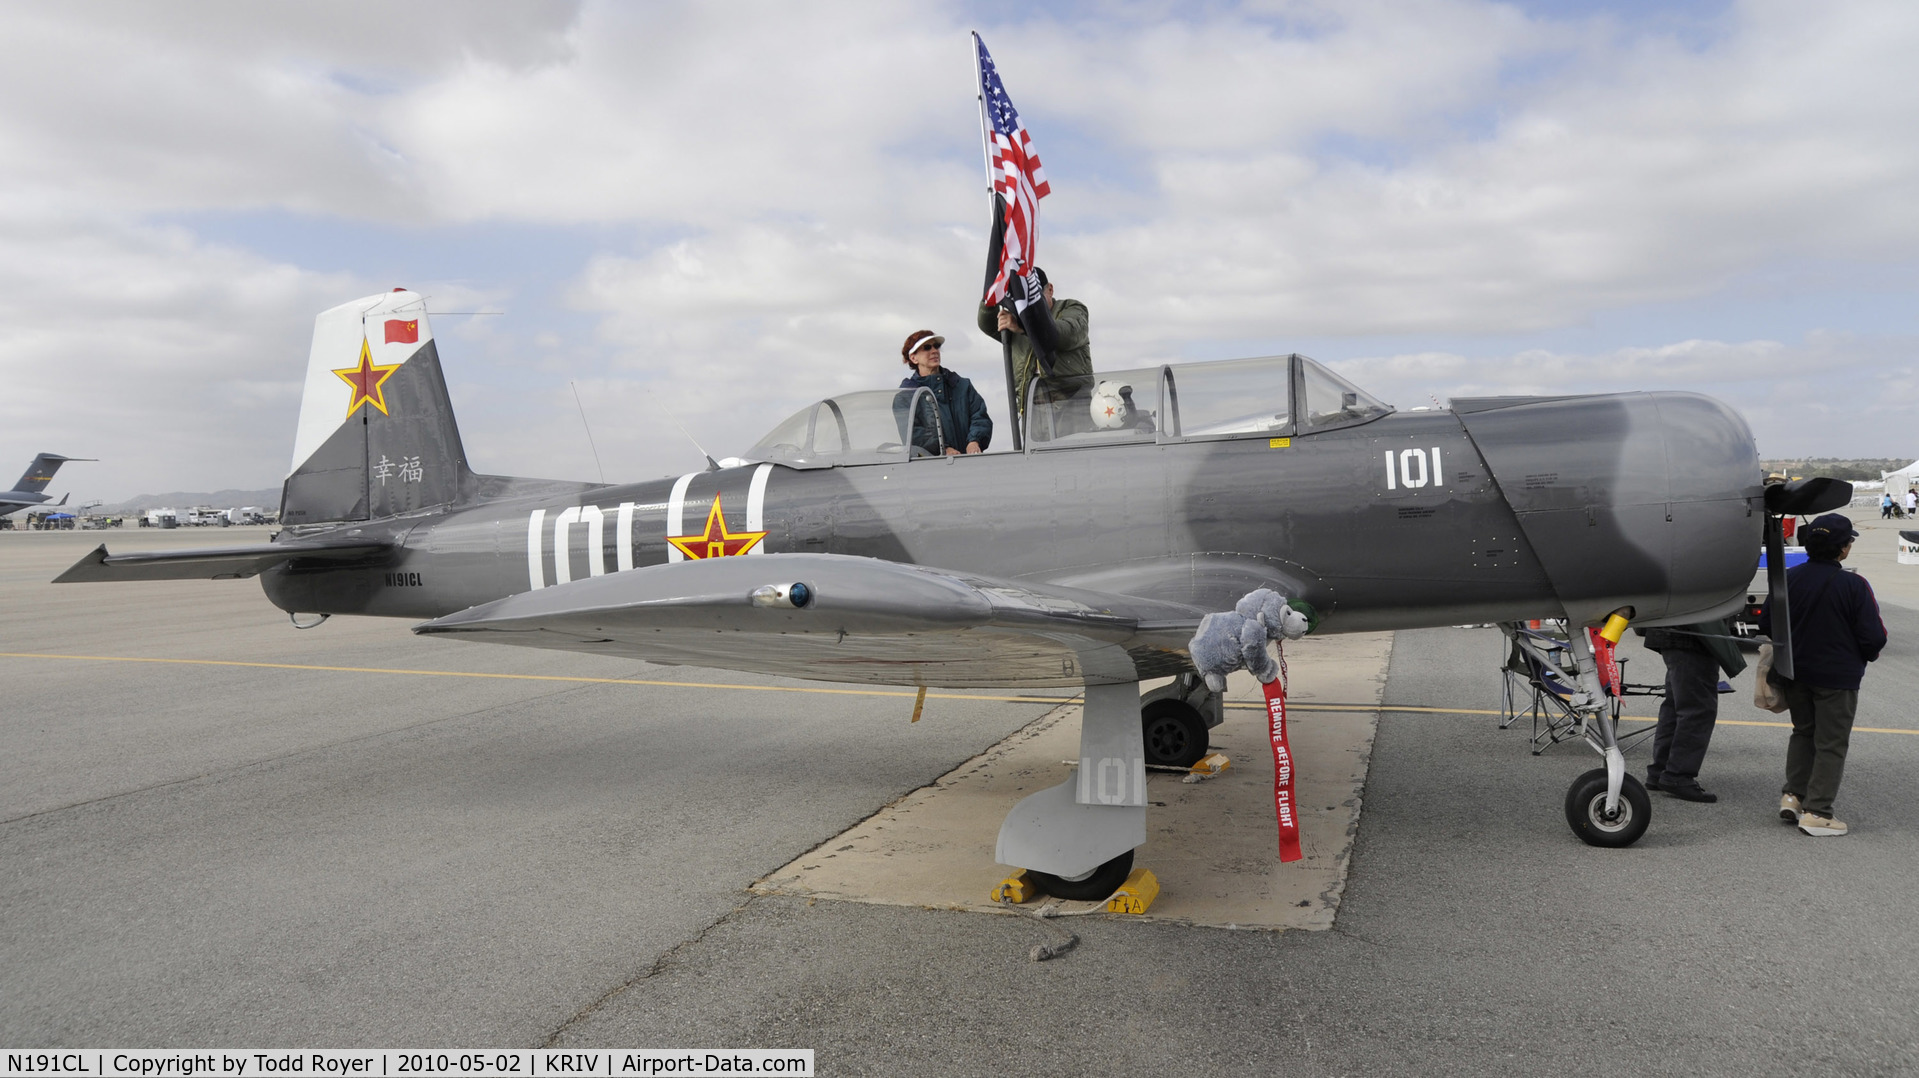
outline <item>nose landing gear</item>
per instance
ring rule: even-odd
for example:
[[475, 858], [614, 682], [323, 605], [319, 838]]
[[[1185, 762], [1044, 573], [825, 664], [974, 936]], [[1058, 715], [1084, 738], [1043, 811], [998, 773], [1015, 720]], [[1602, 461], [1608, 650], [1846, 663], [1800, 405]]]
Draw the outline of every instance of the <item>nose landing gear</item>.
[[1603, 767], [1585, 772], [1574, 781], [1567, 793], [1565, 811], [1569, 826], [1582, 841], [1597, 847], [1618, 848], [1630, 845], [1644, 834], [1651, 819], [1651, 801], [1643, 784], [1634, 776], [1624, 775], [1615, 808], [1607, 812], [1608, 770]]

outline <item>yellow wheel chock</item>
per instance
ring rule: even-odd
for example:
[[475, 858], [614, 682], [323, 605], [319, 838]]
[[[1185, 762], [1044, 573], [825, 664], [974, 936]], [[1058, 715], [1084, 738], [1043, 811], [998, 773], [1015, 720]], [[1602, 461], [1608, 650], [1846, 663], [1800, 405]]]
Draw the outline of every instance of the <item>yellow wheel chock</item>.
[[1190, 771], [1195, 774], [1216, 775], [1227, 769], [1231, 763], [1230, 758], [1223, 753], [1213, 752], [1207, 754], [1191, 766]]
[[1232, 764], [1226, 754], [1214, 752], [1208, 754], [1192, 765], [1180, 781], [1185, 784], [1199, 783], [1221, 774]]
[[1145, 914], [1160, 892], [1160, 885], [1154, 873], [1147, 868], [1135, 868], [1120, 887], [1106, 900], [1105, 909], [1107, 913], [1132, 914]]
[[[1160, 893], [1160, 886], [1156, 876], [1149, 869], [1137, 868], [1130, 873], [1125, 881], [1105, 902], [1104, 911], [1109, 913], [1130, 914], [1145, 914]], [[991, 890], [991, 901], [997, 904], [1024, 904], [1044, 894], [1028, 876], [1027, 870], [1021, 869], [1000, 882]]]
[[1027, 870], [1020, 869], [996, 885], [991, 891], [991, 901], [998, 903], [1024, 904], [1043, 893], [1027, 875]]

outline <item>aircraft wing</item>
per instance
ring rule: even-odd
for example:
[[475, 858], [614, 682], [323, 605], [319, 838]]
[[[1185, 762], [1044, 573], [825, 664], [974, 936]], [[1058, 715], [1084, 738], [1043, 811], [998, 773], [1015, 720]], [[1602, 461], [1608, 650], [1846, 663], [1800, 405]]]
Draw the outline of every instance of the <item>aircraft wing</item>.
[[[689, 560], [593, 577], [523, 593], [417, 625], [414, 631], [496, 642], [832, 681], [935, 686], [1067, 686], [1129, 682], [1191, 669], [1184, 649], [1205, 611], [1179, 603], [981, 576], [854, 556], [798, 553]], [[795, 607], [791, 587], [805, 584], [806, 602]]]
[[104, 543], [53, 580], [57, 583], [199, 579], [231, 579], [251, 577], [276, 565], [296, 559], [342, 561], [378, 554], [391, 548], [386, 541], [342, 538], [294, 540], [246, 546], [109, 554]]

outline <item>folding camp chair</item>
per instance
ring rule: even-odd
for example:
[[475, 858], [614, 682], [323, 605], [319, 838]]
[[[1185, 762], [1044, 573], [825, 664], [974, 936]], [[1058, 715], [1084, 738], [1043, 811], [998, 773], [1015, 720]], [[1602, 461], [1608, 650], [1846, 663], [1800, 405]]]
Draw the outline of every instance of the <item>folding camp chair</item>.
[[[1523, 715], [1532, 720], [1532, 754], [1538, 756], [1548, 747], [1575, 738], [1591, 738], [1586, 717], [1571, 704], [1577, 692], [1577, 663], [1569, 646], [1563, 621], [1540, 621], [1537, 629], [1521, 623], [1499, 624], [1508, 641], [1502, 672], [1503, 687], [1500, 729], [1508, 729]], [[1623, 696], [1663, 696], [1663, 686], [1631, 685], [1623, 679], [1626, 660], [1620, 659], [1620, 673], [1606, 685], [1611, 718], [1617, 724]], [[1616, 739], [1622, 752], [1629, 751], [1652, 733], [1654, 727], [1650, 725]]]

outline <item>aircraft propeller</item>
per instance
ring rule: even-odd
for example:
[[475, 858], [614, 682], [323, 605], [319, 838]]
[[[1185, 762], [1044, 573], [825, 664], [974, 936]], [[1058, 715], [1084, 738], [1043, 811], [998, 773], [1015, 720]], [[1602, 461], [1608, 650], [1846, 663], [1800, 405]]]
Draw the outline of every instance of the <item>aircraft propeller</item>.
[[1850, 483], [1827, 477], [1812, 477], [1800, 480], [1769, 482], [1764, 493], [1766, 516], [1764, 533], [1768, 582], [1768, 607], [1772, 627], [1771, 640], [1773, 647], [1772, 668], [1787, 680], [1794, 677], [1789, 605], [1784, 548], [1784, 518], [1788, 516], [1806, 516], [1830, 511], [1850, 503], [1853, 488]]

